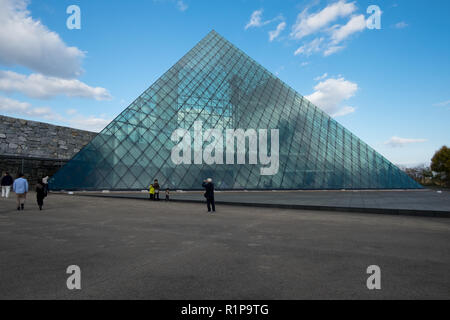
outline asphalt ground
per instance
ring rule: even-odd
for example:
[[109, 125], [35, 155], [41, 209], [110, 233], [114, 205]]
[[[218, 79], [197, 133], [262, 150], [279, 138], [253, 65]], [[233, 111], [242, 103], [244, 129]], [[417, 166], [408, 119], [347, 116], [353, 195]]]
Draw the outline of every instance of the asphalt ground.
[[[228, 206], [218, 206], [216, 214], [208, 214], [204, 204], [74, 196], [52, 194], [46, 199], [43, 212], [38, 210], [34, 194], [29, 194], [24, 211], [16, 211], [14, 193], [12, 198], [0, 201], [0, 299], [450, 299], [450, 220], [445, 218], [433, 218], [335, 212]], [[66, 268], [75, 264], [81, 268], [81, 290], [68, 290]], [[366, 271], [371, 264], [381, 268], [381, 290], [367, 290], [366, 281], [369, 276]]]

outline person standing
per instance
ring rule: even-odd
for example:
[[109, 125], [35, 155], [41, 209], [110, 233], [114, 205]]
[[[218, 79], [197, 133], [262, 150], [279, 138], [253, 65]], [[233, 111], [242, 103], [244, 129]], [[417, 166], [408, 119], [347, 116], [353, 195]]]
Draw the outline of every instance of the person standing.
[[155, 190], [153, 184], [150, 184], [149, 191], [149, 200], [153, 200], [154, 198]]
[[165, 195], [165, 201], [169, 201], [170, 199], [170, 192], [169, 188], [166, 188]]
[[5, 173], [1, 180], [2, 194], [2, 198], [9, 198], [10, 190], [13, 183], [13, 179], [12, 178], [7, 171]]
[[18, 176], [18, 178], [14, 181], [13, 186], [13, 191], [16, 193], [17, 197], [17, 210], [24, 210], [24, 206], [26, 198], [26, 195], [28, 191], [28, 183], [26, 179], [24, 178], [24, 174], [20, 173]]
[[155, 193], [154, 200], [158, 200], [158, 201], [160, 200], [159, 195], [160, 190], [160, 186], [157, 179], [155, 179], [153, 184], [154, 190], [155, 188]]
[[204, 196], [205, 196], [207, 202], [207, 206], [208, 212], [211, 212], [211, 207], [212, 209], [212, 211], [215, 212], [215, 208], [214, 191], [214, 186], [213, 182], [211, 178], [207, 178], [209, 179], [204, 180], [202, 186], [204, 189], [205, 187], [205, 192]]
[[37, 202], [40, 210], [42, 210], [43, 205], [44, 203], [43, 201], [46, 196], [47, 196], [47, 192], [44, 184], [40, 181], [38, 181], [36, 185], [36, 190]]

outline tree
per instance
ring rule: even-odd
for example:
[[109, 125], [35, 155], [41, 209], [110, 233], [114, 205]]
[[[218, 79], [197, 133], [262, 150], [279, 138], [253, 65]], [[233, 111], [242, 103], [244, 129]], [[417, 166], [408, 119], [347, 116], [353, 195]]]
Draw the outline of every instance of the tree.
[[446, 186], [450, 186], [450, 148], [445, 147], [444, 145], [441, 149], [436, 152], [432, 159], [431, 165], [431, 169], [435, 172], [436, 172], [438, 177]]
[[422, 171], [422, 177], [423, 181], [422, 184], [432, 184], [433, 182], [433, 177], [434, 179], [433, 173], [430, 167], [424, 167]]
[[407, 174], [413, 179], [419, 183], [423, 185], [432, 185], [433, 183], [433, 175], [432, 170], [428, 167], [424, 165], [420, 165], [412, 168], [404, 168], [403, 171]]

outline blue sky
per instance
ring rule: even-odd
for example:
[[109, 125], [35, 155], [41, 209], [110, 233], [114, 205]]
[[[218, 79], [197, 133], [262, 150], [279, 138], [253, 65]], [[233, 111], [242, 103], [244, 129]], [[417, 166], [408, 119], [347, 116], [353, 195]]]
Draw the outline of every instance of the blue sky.
[[[396, 0], [383, 1], [301, 0], [268, 1], [256, 0], [153, 0], [114, 1], [104, 0], [77, 1], [54, 0], [42, 1], [0, 0], [0, 114], [98, 131], [118, 114], [212, 29], [214, 29], [296, 90], [333, 116], [346, 127], [394, 163], [405, 165], [428, 163], [436, 150], [450, 141], [450, 80], [449, 1], [418, 1]], [[66, 8], [71, 5], [78, 5], [81, 11], [81, 29], [68, 29]], [[381, 29], [369, 29], [366, 22], [371, 15], [367, 10], [370, 4], [381, 8]]]

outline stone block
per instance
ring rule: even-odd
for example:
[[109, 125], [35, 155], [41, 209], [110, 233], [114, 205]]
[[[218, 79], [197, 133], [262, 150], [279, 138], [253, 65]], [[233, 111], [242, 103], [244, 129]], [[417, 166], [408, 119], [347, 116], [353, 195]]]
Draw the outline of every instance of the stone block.
[[65, 127], [55, 126], [50, 124], [13, 118], [0, 115], [0, 153], [5, 154], [59, 159], [70, 159], [95, 136], [95, 133]]

